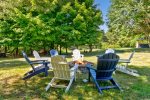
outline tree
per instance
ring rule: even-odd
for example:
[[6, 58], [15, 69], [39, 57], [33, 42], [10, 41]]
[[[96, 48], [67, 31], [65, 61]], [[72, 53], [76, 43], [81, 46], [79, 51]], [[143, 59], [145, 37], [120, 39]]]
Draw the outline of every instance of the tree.
[[[148, 6], [149, 2], [145, 0], [112, 0], [112, 4], [110, 8], [108, 16], [109, 18], [109, 24], [108, 22], [109, 28], [109, 35], [111, 35], [111, 39], [113, 37], [115, 38], [115, 42], [113, 43], [116, 43], [123, 47], [126, 46], [130, 46], [130, 45], [135, 43], [137, 36], [134, 35], [140, 35], [138, 36], [145, 35], [142, 33], [149, 33], [147, 32], [141, 32], [136, 30], [143, 30], [145, 26], [147, 30], [148, 28], [149, 30], [149, 25], [145, 23], [143, 23], [144, 25], [139, 24], [145, 20], [145, 16], [147, 17], [146, 19], [148, 19], [148, 15], [149, 11]], [[134, 42], [134, 43], [131, 43], [131, 41]]]
[[103, 24], [102, 18], [102, 14], [100, 10], [96, 9], [95, 5], [94, 7], [93, 4], [93, 0], [86, 0], [86, 1], [81, 3], [77, 1], [75, 1], [75, 7], [78, 12], [79, 12], [75, 19], [73, 21], [75, 27], [74, 28], [73, 33], [74, 31], [76, 38], [77, 36], [76, 40], [78, 40], [77, 43], [79, 42], [80, 45], [85, 45], [85, 44], [89, 45], [90, 51], [92, 51], [92, 45], [100, 43], [100, 40], [99, 40], [102, 34], [103, 33], [99, 30], [99, 25]]
[[[38, 50], [42, 49], [46, 50], [59, 47], [61, 54], [61, 48], [66, 48], [66, 52], [67, 52], [67, 48], [71, 46], [72, 45], [80, 46], [81, 45], [88, 44], [89, 46], [93, 45], [97, 40], [98, 42], [98, 37], [100, 34], [100, 30], [99, 32], [98, 27], [101, 23], [102, 25], [101, 13], [100, 11], [93, 7], [93, 0], [80, 0], [82, 1], [74, 0], [65, 0], [67, 1], [61, 0], [14, 0], [13, 2], [9, 0], [3, 0], [1, 7], [0, 5], [0, 10], [2, 10], [2, 13], [0, 17], [0, 32], [2, 37], [1, 38], [1, 43], [6, 46], [11, 46], [17, 53], [18, 55], [18, 50], [20, 49], [24, 49], [32, 51], [34, 49], [38, 49]], [[8, 6], [4, 6], [6, 5], [6, 2]]]

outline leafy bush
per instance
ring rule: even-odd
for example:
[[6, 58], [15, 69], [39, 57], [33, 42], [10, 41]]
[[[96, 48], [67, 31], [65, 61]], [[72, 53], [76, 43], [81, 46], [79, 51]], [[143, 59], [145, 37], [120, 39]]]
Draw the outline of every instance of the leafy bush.
[[107, 42], [103, 42], [102, 45], [102, 49], [115, 48], [119, 48], [120, 46], [121, 45], [115, 44], [111, 44]]

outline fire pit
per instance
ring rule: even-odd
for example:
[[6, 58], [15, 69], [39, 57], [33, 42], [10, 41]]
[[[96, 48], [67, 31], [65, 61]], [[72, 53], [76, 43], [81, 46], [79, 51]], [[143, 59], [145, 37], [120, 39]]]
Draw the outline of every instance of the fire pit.
[[83, 62], [81, 63], [77, 61], [73, 61], [69, 62], [69, 65], [71, 69], [73, 67], [75, 63], [78, 63], [79, 64], [78, 69], [77, 73], [78, 71], [77, 75], [78, 79], [83, 79], [84, 81], [88, 79], [88, 69], [86, 67], [87, 63], [88, 64], [94, 65], [94, 63], [90, 62], [83, 60], [85, 61], [81, 61]]

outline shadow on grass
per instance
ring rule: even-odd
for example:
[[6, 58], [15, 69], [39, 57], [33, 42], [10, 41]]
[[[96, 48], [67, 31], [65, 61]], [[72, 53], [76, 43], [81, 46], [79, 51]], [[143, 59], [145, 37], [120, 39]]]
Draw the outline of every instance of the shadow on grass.
[[[11, 69], [9, 68], [13, 69], [11, 68], [17, 68], [15, 67], [20, 68], [24, 68], [25, 66], [23, 65], [28, 65], [25, 61], [16, 60], [12, 61], [14, 60], [10, 61], [4, 61], [0, 62], [0, 69], [7, 70]], [[30, 66], [31, 65], [29, 65], [29, 66]]]
[[[49, 73], [48, 77], [44, 77], [44, 74], [42, 73], [31, 78], [27, 81], [28, 86], [26, 87], [23, 80], [21, 80], [20, 72], [14, 72], [14, 74], [12, 76], [8, 77], [7, 84], [5, 84], [5, 80], [0, 80], [0, 99], [7, 99], [11, 100], [22, 99], [39, 99], [52, 100], [56, 100], [60, 99], [63, 100], [74, 99], [78, 100], [89, 99], [93, 99], [98, 100], [99, 98], [104, 99], [130, 99], [128, 100], [135, 99], [146, 99], [150, 98], [150, 88], [150, 74], [150, 70], [149, 66], [128, 66], [129, 68], [136, 69], [139, 73], [141, 75], [140, 77], [136, 77], [125, 74], [122, 73], [117, 71], [115, 75], [113, 75], [118, 84], [122, 87], [124, 91], [122, 92], [116, 89], [104, 90], [104, 94], [102, 95], [98, 93], [98, 91], [93, 82], [85, 83], [81, 82], [83, 81], [79, 79], [77, 81], [73, 83], [68, 93], [64, 93], [65, 89], [55, 88], [50, 88], [46, 93], [45, 88], [47, 85], [51, 80], [53, 76], [53, 72], [51, 71], [49, 71]], [[14, 66], [13, 66], [14, 68], [16, 67]], [[17, 75], [17, 76], [14, 75], [18, 74]]]
[[120, 84], [124, 91], [124, 92], [128, 92], [126, 93], [124, 94], [127, 95], [130, 97], [130, 93], [129, 93], [130, 91], [133, 95], [137, 96], [133, 98], [142, 98], [146, 99], [150, 98], [150, 94], [146, 94], [149, 93], [150, 93], [150, 75], [149, 71], [150, 73], [150, 68], [147, 66], [135, 66], [131, 65], [133, 66], [128, 66], [128, 68], [131, 68], [137, 70], [139, 75], [141, 76], [137, 77], [133, 76], [117, 71], [116, 70], [116, 75], [113, 76], [117, 79], [117, 80], [119, 84]]
[[[22, 76], [16, 76], [16, 75], [8, 77], [7, 77], [4, 79], [0, 80], [1, 81], [0, 83], [2, 87], [0, 87], [0, 89], [3, 91], [0, 91], [0, 94], [2, 98], [7, 99], [22, 99], [41, 98], [45, 98], [45, 99], [49, 97], [49, 95], [48, 97], [46, 93], [45, 95], [45, 91], [44, 88], [45, 88], [47, 84], [46, 85], [46, 81], [50, 81], [52, 77], [53, 73], [51, 72], [49, 72], [49, 76], [47, 77], [45, 77], [44, 73], [42, 73], [38, 75], [32, 77], [28, 80], [27, 81], [27, 86], [25, 85], [25, 81], [20, 78]], [[7, 85], [6, 83], [7, 80]], [[59, 92], [58, 94], [60, 94]]]

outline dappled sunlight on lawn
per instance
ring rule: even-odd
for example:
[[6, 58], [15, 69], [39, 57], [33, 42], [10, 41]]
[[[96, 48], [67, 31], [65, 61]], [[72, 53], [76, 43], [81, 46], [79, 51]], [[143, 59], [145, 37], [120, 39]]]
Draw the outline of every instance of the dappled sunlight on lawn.
[[[45, 88], [47, 85], [51, 80], [53, 76], [53, 72], [49, 70], [49, 74], [48, 77], [44, 77], [44, 73], [42, 73], [31, 78], [27, 81], [27, 87], [22, 79], [22, 78], [24, 74], [25, 73], [30, 70], [31, 67], [27, 63], [24, 58], [10, 59], [5, 59], [0, 61], [0, 99], [7, 99], [11, 100], [22, 99], [27, 100], [25, 99], [34, 100], [44, 100], [42, 99], [49, 100], [66, 100], [70, 99], [77, 100], [97, 100], [101, 98], [103, 100], [109, 100], [113, 98], [114, 99], [118, 100], [127, 99], [131, 100], [132, 99], [140, 99], [138, 98], [146, 99], [150, 98], [149, 91], [150, 93], [150, 72], [150, 61], [149, 56], [150, 58], [150, 54], [149, 52], [143, 53], [145, 52], [135, 52], [135, 53], [128, 67], [137, 70], [140, 75], [140, 77], [136, 77], [125, 74], [121, 72], [117, 71], [113, 75], [114, 78], [123, 90], [122, 92], [117, 89], [103, 90], [104, 94], [103, 95], [99, 94], [97, 89], [95, 85], [92, 81], [90, 82], [84, 83], [81, 78], [81, 77], [76, 80], [72, 85], [68, 93], [64, 93], [65, 89], [55, 88], [50, 88], [46, 93]], [[95, 51], [93, 52], [90, 57], [90, 53], [85, 54], [84, 59], [85, 60], [92, 62], [96, 65], [97, 61], [97, 54], [103, 54], [99, 52], [101, 51]], [[119, 52], [118, 55], [122, 58], [128, 58], [131, 52], [127, 52]], [[68, 59], [67, 57], [67, 61], [73, 60], [69, 57]], [[35, 59], [33, 58], [31, 57], [31, 59]], [[102, 85], [106, 83], [101, 84]]]
[[[149, 65], [150, 67], [150, 61], [149, 56], [150, 58], [150, 53], [147, 53], [135, 52], [135, 55], [134, 53], [132, 60], [131, 58], [131, 63], [128, 65], [142, 66], [140, 65], [145, 66]], [[128, 58], [130, 55], [130, 53], [120, 53], [122, 54], [117, 54], [119, 55], [121, 59], [128, 59]]]
[[140, 76], [139, 79], [144, 83], [148, 83], [150, 80], [148, 80], [148, 76]]

